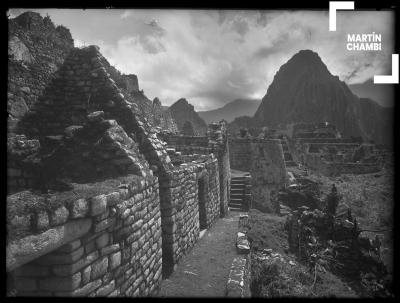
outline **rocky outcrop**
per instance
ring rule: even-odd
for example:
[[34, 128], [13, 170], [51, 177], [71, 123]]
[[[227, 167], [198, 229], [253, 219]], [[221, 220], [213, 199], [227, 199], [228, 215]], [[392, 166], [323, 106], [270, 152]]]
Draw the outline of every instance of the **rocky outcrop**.
[[32, 107], [43, 93], [46, 87], [50, 82], [68, 54], [73, 48], [74, 43], [71, 35], [68, 29], [62, 26], [55, 26], [49, 17], [42, 18], [40, 14], [32, 12], [26, 12], [13, 19], [9, 19], [8, 46], [8, 86], [7, 103], [8, 121], [9, 129], [13, 129], [18, 120], [22, 118]]
[[194, 128], [195, 135], [204, 135], [207, 130], [207, 125], [194, 109], [194, 106], [189, 103], [186, 99], [182, 98], [171, 105], [169, 109], [171, 113], [173, 118], [176, 122], [179, 130], [182, 131], [184, 123], [187, 121], [191, 122]]

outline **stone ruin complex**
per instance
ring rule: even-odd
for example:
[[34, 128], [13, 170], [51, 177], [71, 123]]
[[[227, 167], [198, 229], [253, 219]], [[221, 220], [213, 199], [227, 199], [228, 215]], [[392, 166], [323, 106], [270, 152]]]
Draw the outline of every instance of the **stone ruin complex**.
[[348, 173], [355, 174], [373, 173], [379, 171], [382, 167], [384, 160], [380, 152], [373, 143], [363, 143], [362, 138], [343, 138], [334, 125], [325, 122], [317, 124], [300, 124], [294, 125], [292, 137], [292, 152], [300, 163], [327, 176], [335, 176]]
[[[343, 173], [366, 173], [380, 170], [385, 160], [378, 146], [355, 139], [342, 138], [334, 126], [326, 123], [294, 125], [292, 131], [264, 130], [256, 138], [243, 129], [238, 136], [229, 136], [225, 120], [205, 126], [199, 122], [191, 105], [183, 98], [172, 110], [164, 110], [159, 99], [149, 100], [139, 88], [137, 75], [123, 75], [104, 58], [97, 46], [75, 48], [69, 30], [61, 26], [56, 27], [48, 17], [43, 18], [37, 13], [27, 12], [9, 21], [7, 176], [7, 237], [6, 262], [8, 295], [17, 296], [152, 296], [158, 293], [161, 281], [172, 273], [180, 260], [197, 242], [201, 230], [209, 228], [218, 218], [227, 216], [229, 209], [246, 211], [253, 207], [263, 211], [280, 213], [280, 203], [275, 203], [281, 189], [289, 184], [287, 169], [301, 163], [328, 176]], [[240, 172], [240, 176], [231, 175], [231, 170]], [[178, 109], [186, 107], [186, 115]], [[193, 116], [187, 121], [188, 112]]]
[[[39, 14], [28, 12], [10, 21], [8, 99], [8, 172], [6, 269], [9, 295], [26, 296], [143, 296], [156, 294], [162, 278], [170, 274], [183, 255], [191, 249], [198, 239], [200, 230], [211, 226], [216, 219], [226, 215], [228, 208], [230, 173], [228, 142], [225, 122], [210, 125], [204, 137], [175, 136], [176, 126], [168, 114], [161, 110], [161, 104], [157, 98], [151, 103], [138, 88], [136, 76], [124, 76], [111, 66], [95, 46], [75, 48], [69, 31], [62, 27], [55, 27], [49, 18], [42, 18]], [[185, 140], [186, 149], [181, 147], [179, 140]]]

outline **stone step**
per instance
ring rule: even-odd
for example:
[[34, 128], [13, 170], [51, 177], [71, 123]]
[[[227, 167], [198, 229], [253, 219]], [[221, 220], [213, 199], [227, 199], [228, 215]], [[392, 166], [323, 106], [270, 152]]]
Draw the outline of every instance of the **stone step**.
[[245, 184], [245, 180], [231, 180], [231, 184]]
[[235, 177], [230, 179], [232, 180], [230, 181], [243, 181], [247, 178], [243, 177]]
[[246, 184], [244, 180], [239, 180], [237, 181], [231, 181], [231, 186], [234, 185], [245, 185]]
[[239, 201], [243, 201], [244, 196], [242, 195], [238, 195], [234, 194], [233, 196], [231, 193], [230, 198], [230, 200]]
[[231, 188], [245, 188], [246, 186], [246, 184], [232, 184], [231, 182]]
[[241, 186], [243, 187], [247, 184], [243, 183], [234, 183], [236, 182], [232, 183], [231, 181], [231, 187], [236, 186], [234, 187]]
[[241, 208], [231, 207], [229, 207], [229, 210], [232, 211], [237, 211], [241, 212], [243, 210]]
[[232, 207], [235, 208], [241, 208], [244, 206], [241, 204], [228, 204], [228, 206], [232, 208]]

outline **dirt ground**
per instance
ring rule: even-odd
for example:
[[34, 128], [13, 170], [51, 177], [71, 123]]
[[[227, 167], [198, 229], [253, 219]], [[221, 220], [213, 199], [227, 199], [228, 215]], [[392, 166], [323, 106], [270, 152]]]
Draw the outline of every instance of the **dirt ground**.
[[188, 254], [182, 257], [175, 270], [169, 278], [162, 281], [159, 296], [164, 297], [224, 297], [226, 286], [233, 258], [237, 255], [235, 247], [235, 242], [238, 225], [239, 212], [230, 212], [229, 216], [217, 220], [215, 224], [210, 228], [196, 244]]

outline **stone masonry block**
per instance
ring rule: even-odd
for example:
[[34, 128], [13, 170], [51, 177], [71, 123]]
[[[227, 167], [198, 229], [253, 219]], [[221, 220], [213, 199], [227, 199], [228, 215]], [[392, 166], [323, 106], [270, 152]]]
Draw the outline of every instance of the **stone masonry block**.
[[49, 229], [49, 217], [47, 213], [43, 211], [37, 214], [36, 221], [36, 226], [38, 230], [46, 230], [48, 227]]
[[62, 252], [67, 253], [71, 252], [75, 250], [81, 246], [81, 241], [78, 239], [66, 244], [58, 249], [57, 252]]
[[120, 267], [121, 261], [121, 252], [116, 252], [118, 253], [115, 253], [111, 255], [110, 256], [110, 269], [112, 270], [118, 267], [119, 265]]
[[94, 216], [99, 215], [105, 212], [107, 207], [107, 199], [105, 195], [100, 195], [92, 198], [90, 202], [90, 207], [91, 215]]
[[102, 231], [114, 225], [115, 221], [115, 218], [113, 217], [109, 218], [108, 218], [99, 222], [94, 225], [94, 232], [97, 233]]
[[34, 278], [28, 278], [18, 277], [20, 278], [15, 279], [15, 287], [17, 291], [22, 291], [20, 292], [27, 291], [33, 291], [37, 290], [37, 283], [36, 285], [37, 280]]
[[96, 239], [96, 245], [97, 249], [100, 249], [108, 245], [109, 241], [109, 233], [106, 232]]
[[79, 287], [81, 280], [81, 273], [79, 272], [69, 277], [49, 277], [45, 279], [39, 280], [39, 287], [41, 290], [58, 291], [72, 291]]
[[89, 210], [89, 205], [86, 199], [79, 199], [77, 200], [72, 202], [70, 206], [70, 217], [74, 219], [77, 218], [82, 218], [86, 216]]
[[107, 257], [103, 257], [102, 259], [92, 264], [91, 279], [93, 280], [98, 278], [102, 276], [107, 272], [108, 266], [108, 259]]
[[57, 252], [48, 254], [36, 260], [40, 264], [46, 265], [61, 264], [71, 264], [75, 262], [81, 258], [84, 253], [84, 249], [85, 248], [81, 247], [70, 253], [62, 253], [62, 254]]
[[88, 255], [83, 258], [72, 264], [60, 265], [56, 265], [52, 267], [52, 269], [53, 273], [59, 276], [69, 276], [79, 271], [86, 266], [90, 265], [92, 263], [99, 258], [99, 254], [98, 251], [94, 251], [94, 252]]
[[110, 245], [105, 247], [101, 249], [101, 255], [104, 256], [117, 251], [120, 249], [120, 245], [118, 244], [112, 244], [114, 245]]
[[68, 218], [69, 214], [69, 212], [65, 206], [62, 206], [55, 210], [50, 216], [50, 222], [52, 226], [60, 225], [66, 222]]

